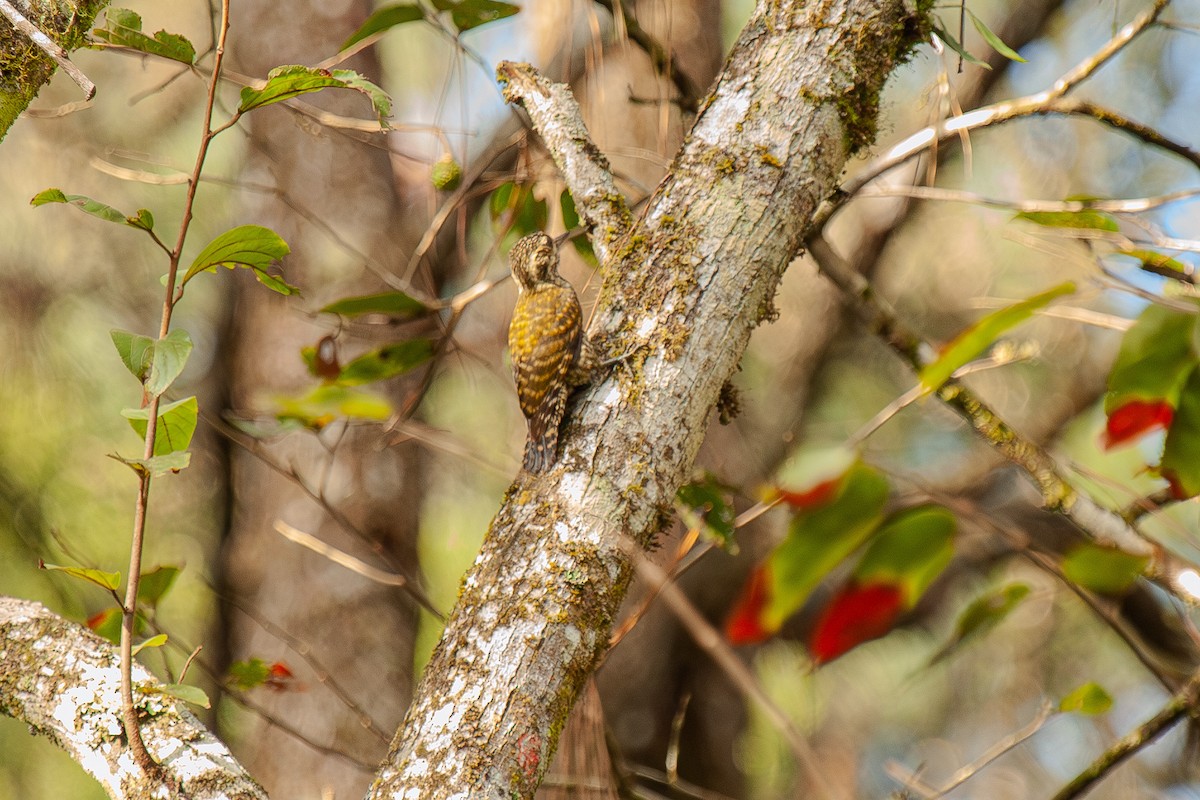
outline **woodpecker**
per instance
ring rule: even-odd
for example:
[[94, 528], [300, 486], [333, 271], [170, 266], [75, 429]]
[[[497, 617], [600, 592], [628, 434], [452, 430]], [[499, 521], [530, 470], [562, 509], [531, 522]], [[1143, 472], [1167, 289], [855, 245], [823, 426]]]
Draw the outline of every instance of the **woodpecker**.
[[568, 396], [573, 388], [588, 383], [598, 365], [593, 347], [583, 332], [582, 310], [574, 288], [558, 273], [559, 261], [556, 241], [542, 231], [522, 237], [509, 252], [510, 268], [519, 292], [509, 331], [509, 345], [519, 404], [528, 422], [528, 436], [522, 466], [531, 473], [540, 474], [554, 466], [560, 425]]

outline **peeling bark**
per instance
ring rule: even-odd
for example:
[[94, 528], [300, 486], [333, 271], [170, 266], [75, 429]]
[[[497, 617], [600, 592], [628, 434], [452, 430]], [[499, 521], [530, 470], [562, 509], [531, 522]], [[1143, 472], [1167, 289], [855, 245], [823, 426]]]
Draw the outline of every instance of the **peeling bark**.
[[[616, 352], [638, 349], [576, 402], [564, 433], [561, 467], [542, 477], [521, 474], [508, 493], [475, 564], [464, 580], [460, 599], [369, 796], [374, 798], [531, 797], [548, 762], [567, 714], [605, 646], [613, 617], [628, 585], [631, 570], [620, 544], [626, 536], [645, 546], [660, 529], [674, 493], [689, 473], [721, 384], [732, 374], [753, 328], [768, 316], [779, 277], [802, 243], [815, 208], [834, 192], [848, 155], [873, 137], [878, 94], [892, 68], [920, 36], [924, 21], [909, 15], [904, 3], [847, 0], [826, 3], [760, 2], [669, 174], [650, 201], [642, 218], [626, 231], [598, 231], [607, 250], [604, 284], [591, 334]], [[614, 198], [579, 180], [576, 150], [603, 165], [591, 144], [568, 137], [571, 152], [552, 151], [585, 220], [614, 219]], [[539, 111], [558, 93], [534, 84], [535, 103], [510, 79], [509, 95], [524, 101], [545, 141], [564, 140], [555, 130], [567, 108]]]

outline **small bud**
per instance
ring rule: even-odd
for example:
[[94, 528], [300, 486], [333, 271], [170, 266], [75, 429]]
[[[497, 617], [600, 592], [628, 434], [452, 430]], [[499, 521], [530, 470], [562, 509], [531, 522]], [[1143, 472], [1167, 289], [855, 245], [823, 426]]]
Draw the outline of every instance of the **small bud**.
[[461, 167], [449, 153], [444, 153], [432, 167], [431, 180], [434, 186], [440, 191], [453, 191], [460, 185], [462, 176]]

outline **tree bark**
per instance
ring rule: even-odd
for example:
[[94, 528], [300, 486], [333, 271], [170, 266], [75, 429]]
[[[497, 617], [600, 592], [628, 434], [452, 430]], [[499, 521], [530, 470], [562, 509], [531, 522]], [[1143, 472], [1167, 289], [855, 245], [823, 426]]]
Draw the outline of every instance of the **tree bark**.
[[628, 585], [631, 565], [622, 550], [627, 539], [645, 547], [659, 530], [675, 492], [688, 475], [721, 385], [731, 376], [754, 327], [771, 315], [771, 299], [783, 271], [802, 243], [815, 209], [834, 192], [848, 155], [873, 139], [879, 91], [891, 70], [923, 34], [927, 22], [900, 2], [846, 1], [816, 4], [762, 2], [744, 31], [673, 167], [636, 224], [623, 222], [620, 199], [578, 181], [581, 169], [608, 166], [590, 143], [562, 133], [576, 124], [578, 111], [562, 103], [565, 87], [551, 87], [525, 67], [501, 64], [510, 98], [522, 100], [562, 170], [606, 268], [592, 335], [615, 352], [639, 348], [576, 402], [565, 429], [561, 467], [539, 478], [522, 473], [509, 491], [472, 570], [370, 797], [531, 797], [548, 762], [565, 717], [604, 648], [614, 615]]

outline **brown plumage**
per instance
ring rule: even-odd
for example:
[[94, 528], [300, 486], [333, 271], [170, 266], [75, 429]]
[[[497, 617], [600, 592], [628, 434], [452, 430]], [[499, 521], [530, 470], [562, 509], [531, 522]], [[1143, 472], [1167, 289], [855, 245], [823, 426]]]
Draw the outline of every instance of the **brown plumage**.
[[523, 467], [534, 474], [545, 472], [556, 463], [559, 428], [571, 388], [588, 382], [597, 360], [583, 332], [582, 310], [574, 290], [558, 271], [558, 255], [555, 241], [544, 233], [538, 232], [522, 237], [509, 253], [510, 267], [519, 291], [509, 332], [509, 344], [519, 404], [528, 422], [528, 437], [523, 460]]

